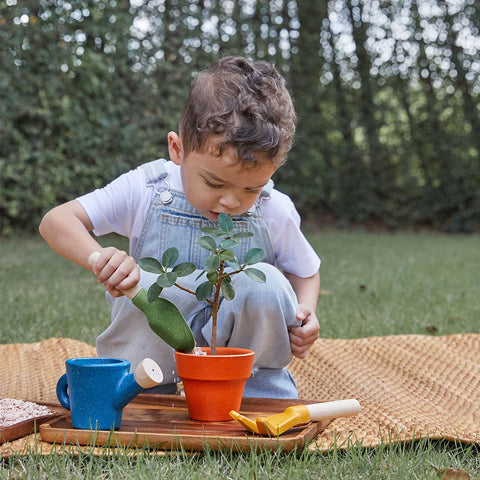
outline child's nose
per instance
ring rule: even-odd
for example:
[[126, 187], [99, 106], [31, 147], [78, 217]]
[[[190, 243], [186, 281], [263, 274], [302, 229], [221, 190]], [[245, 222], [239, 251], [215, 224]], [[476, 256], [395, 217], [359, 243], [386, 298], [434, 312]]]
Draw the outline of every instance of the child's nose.
[[220, 200], [219, 198], [219, 203], [224, 207], [228, 209], [232, 209], [236, 208], [240, 206], [241, 202], [239, 197], [233, 193], [229, 193], [221, 196]]

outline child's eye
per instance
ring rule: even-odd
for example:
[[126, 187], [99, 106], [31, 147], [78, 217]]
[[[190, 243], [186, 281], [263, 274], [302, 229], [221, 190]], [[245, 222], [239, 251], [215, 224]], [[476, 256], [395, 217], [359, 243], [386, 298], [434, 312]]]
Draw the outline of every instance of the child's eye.
[[209, 187], [212, 188], [220, 188], [224, 185], [218, 184], [216, 184], [212, 183], [206, 179], [204, 179], [205, 184]]

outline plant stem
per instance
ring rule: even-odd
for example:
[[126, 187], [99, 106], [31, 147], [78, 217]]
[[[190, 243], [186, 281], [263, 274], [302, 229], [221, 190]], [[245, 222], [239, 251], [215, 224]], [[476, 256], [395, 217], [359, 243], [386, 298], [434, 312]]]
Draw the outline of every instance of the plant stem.
[[[177, 283], [174, 283], [174, 287], [175, 286], [180, 289], [193, 295], [195, 295], [197, 294], [193, 291]], [[205, 300], [208, 304], [213, 305], [213, 301], [209, 299], [205, 299]]]
[[[213, 300], [205, 299], [205, 300], [211, 307], [212, 322], [211, 351], [211, 355], [216, 355], [217, 331], [217, 320], [219, 308], [219, 299], [221, 291], [221, 286], [224, 279], [241, 272], [244, 270], [245, 266], [243, 266], [239, 269], [226, 274], [224, 274], [225, 270], [225, 262], [220, 260], [220, 265], [218, 269], [218, 279], [215, 283], [215, 291]], [[194, 291], [177, 283], [174, 283], [174, 286], [184, 291], [193, 295], [197, 295]]]
[[220, 263], [218, 279], [215, 286], [215, 293], [214, 298], [212, 303], [211, 301], [212, 311], [212, 326], [211, 349], [211, 355], [216, 355], [217, 326], [217, 320], [219, 305], [219, 297], [224, 276], [223, 275], [225, 265], [222, 260]]

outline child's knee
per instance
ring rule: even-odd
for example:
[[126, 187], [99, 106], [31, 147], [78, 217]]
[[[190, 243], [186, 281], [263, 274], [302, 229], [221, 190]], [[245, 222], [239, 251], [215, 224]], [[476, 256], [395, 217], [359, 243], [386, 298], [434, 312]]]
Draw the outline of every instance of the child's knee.
[[245, 274], [239, 276], [234, 280], [235, 296], [235, 301], [254, 313], [260, 312], [264, 315], [272, 315], [272, 317], [295, 317], [297, 302], [296, 296], [287, 278], [276, 268], [269, 264], [261, 263], [254, 266], [265, 273], [266, 279], [266, 283], [255, 282]]
[[265, 282], [259, 282], [254, 280], [244, 273], [238, 275], [232, 279], [236, 294], [241, 296], [248, 297], [253, 296], [259, 298], [265, 296], [288, 293], [291, 288], [289, 283], [285, 276], [275, 267], [269, 264], [264, 263], [260, 263], [252, 267], [262, 271], [265, 274], [266, 280]]

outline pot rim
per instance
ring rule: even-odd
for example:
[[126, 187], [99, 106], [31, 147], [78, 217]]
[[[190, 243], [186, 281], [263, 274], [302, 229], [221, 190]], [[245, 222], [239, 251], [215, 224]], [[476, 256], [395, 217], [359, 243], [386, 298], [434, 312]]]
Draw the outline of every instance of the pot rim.
[[[184, 356], [191, 356], [201, 358], [212, 358], [217, 356], [224, 358], [245, 357], [254, 355], [254, 351], [249, 349], [238, 347], [217, 347], [217, 354], [213, 355], [209, 354], [205, 356], [201, 355], [196, 355], [190, 352], [185, 352], [175, 351], [175, 355]], [[211, 347], [200, 347], [201, 351], [205, 351], [208, 353], [211, 351]], [[227, 351], [232, 351], [232, 350], [238, 353], [221, 353]]]

